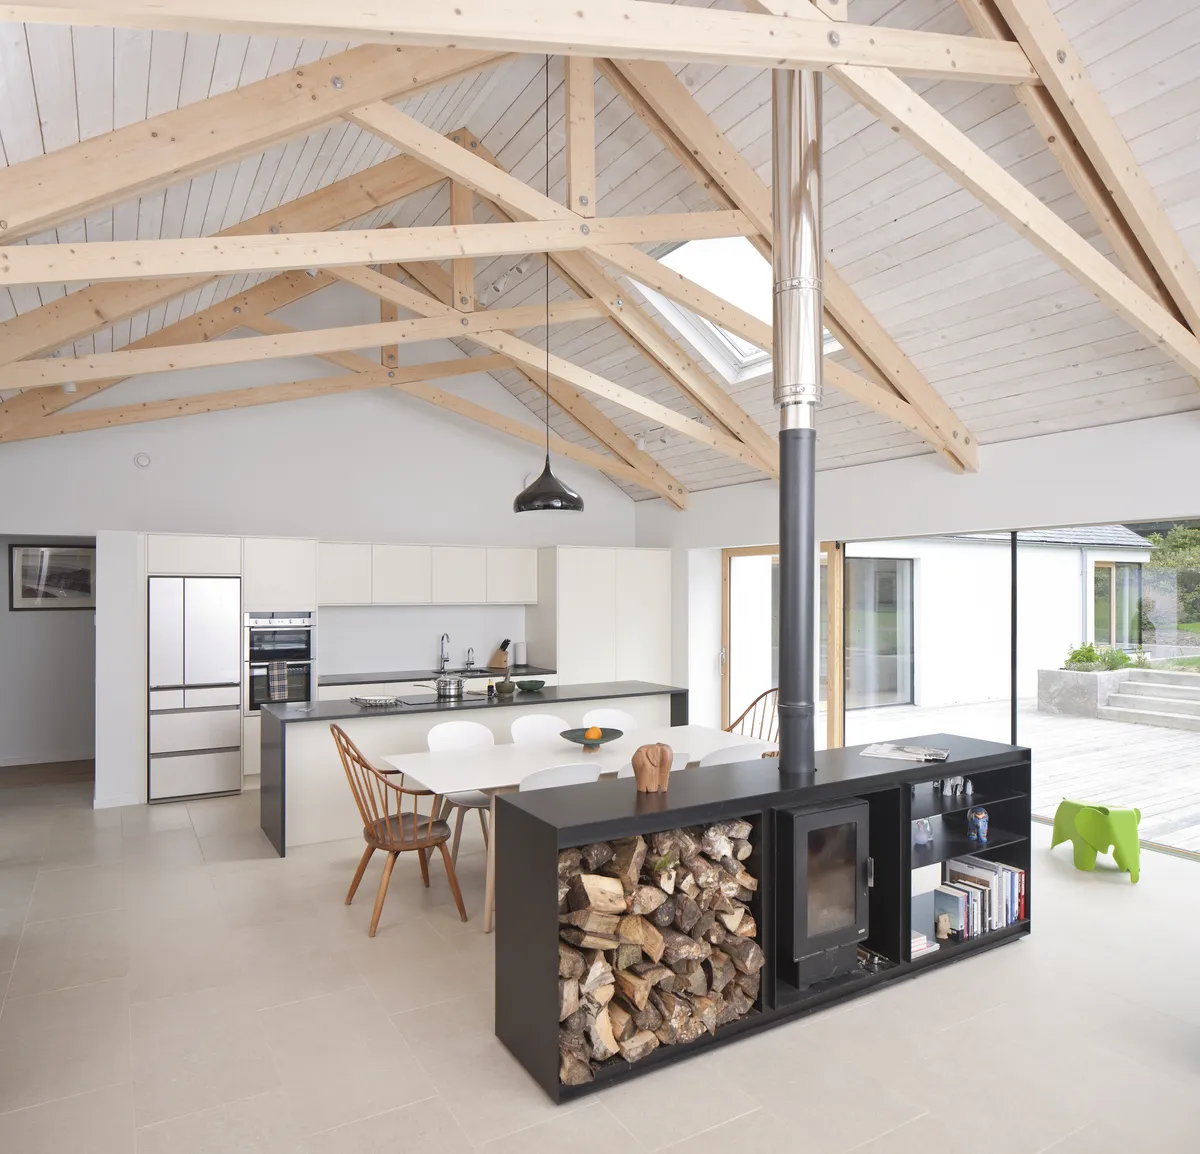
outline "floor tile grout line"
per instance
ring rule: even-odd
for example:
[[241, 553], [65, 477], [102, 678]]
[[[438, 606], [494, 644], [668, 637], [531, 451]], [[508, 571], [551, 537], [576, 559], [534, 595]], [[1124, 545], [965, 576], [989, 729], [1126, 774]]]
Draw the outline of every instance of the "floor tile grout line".
[[1060, 1146], [1065, 1141], [1089, 1127], [1096, 1119], [1093, 1118], [1082, 1124], [1056, 1139], [1049, 1144], [1039, 1148], [1036, 1154], [1050, 1154], [1056, 1146]]
[[36, 1109], [83, 1097], [95, 1093], [117, 1087], [128, 1086], [132, 1087], [133, 1083], [131, 1078], [129, 1081], [116, 1081], [96, 1086], [80, 1091], [51, 1098], [6, 1110], [0, 1110], [0, 1119], [23, 1111]]
[[400, 1106], [396, 1106], [327, 1128], [310, 1132], [309, 1137], [317, 1137], [334, 1133], [387, 1114], [417, 1106], [429, 1101], [442, 1100], [440, 1093], [433, 1093]]
[[135, 1131], [146, 1131], [183, 1120], [208, 1111], [217, 1110], [267, 1096], [273, 1093], [283, 1092], [282, 1087], [278, 1087], [215, 1103], [159, 1119], [153, 1122], [141, 1124], [137, 1124], [135, 1115]]
[[921, 1120], [932, 1116], [931, 1110], [925, 1109], [913, 1117], [865, 1140], [843, 1150], [840, 1154], [850, 1154], [867, 1146]]

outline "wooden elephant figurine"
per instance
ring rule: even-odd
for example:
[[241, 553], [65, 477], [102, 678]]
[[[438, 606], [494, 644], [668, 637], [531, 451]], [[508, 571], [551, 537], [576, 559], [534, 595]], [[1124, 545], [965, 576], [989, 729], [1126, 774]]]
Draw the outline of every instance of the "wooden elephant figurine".
[[653, 793], [667, 793], [674, 752], [669, 745], [659, 743], [640, 746], [632, 756], [631, 762], [638, 792]]

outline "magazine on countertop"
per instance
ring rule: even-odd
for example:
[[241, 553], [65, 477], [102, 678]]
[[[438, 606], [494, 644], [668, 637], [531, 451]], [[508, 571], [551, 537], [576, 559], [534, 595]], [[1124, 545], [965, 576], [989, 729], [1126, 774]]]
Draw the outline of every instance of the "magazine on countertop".
[[945, 761], [949, 756], [949, 750], [931, 747], [890, 743], [877, 743], [865, 747], [861, 752], [862, 756], [920, 762]]

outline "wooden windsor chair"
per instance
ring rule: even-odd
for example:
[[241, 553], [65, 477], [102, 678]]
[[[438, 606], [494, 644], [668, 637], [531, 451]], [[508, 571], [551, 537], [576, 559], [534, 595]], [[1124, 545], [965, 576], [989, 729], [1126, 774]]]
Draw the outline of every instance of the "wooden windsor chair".
[[726, 727], [726, 732], [735, 733], [760, 741], [773, 742], [778, 741], [778, 688], [772, 688], [759, 695], [735, 721]]
[[[401, 852], [415, 851], [418, 855], [424, 886], [429, 887], [428, 853], [435, 848], [440, 850], [447, 872], [450, 886], [462, 921], [468, 921], [453, 862], [446, 844], [451, 836], [450, 824], [438, 818], [443, 798], [429, 790], [406, 788], [403, 783], [403, 773], [396, 782], [386, 773], [371, 765], [340, 726], [332, 724], [330, 728], [364, 825], [363, 834], [366, 845], [345, 899], [347, 906], [351, 903], [369, 862], [376, 849], [387, 854], [369, 928], [369, 936], [375, 936], [395, 861]], [[432, 798], [430, 812], [426, 815], [420, 811], [420, 798]]]

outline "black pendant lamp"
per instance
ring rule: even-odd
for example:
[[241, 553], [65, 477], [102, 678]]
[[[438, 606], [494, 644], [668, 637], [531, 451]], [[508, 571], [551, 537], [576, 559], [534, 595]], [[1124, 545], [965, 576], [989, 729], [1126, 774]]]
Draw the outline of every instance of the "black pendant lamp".
[[[550, 367], [550, 275], [548, 253], [545, 260], [545, 302], [546, 312], [545, 331], [546, 371], [544, 379], [546, 448], [544, 468], [539, 476], [513, 500], [513, 508], [516, 513], [551, 511], [582, 512], [584, 507], [582, 498], [558, 479], [551, 469], [549, 447], [550, 432], [549, 417], [550, 400], [549, 391]], [[547, 54], [545, 64], [545, 110], [546, 122], [545, 193], [549, 199], [549, 98], [550, 94], [549, 59]]]

